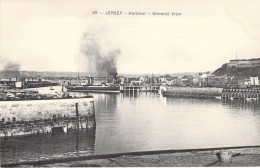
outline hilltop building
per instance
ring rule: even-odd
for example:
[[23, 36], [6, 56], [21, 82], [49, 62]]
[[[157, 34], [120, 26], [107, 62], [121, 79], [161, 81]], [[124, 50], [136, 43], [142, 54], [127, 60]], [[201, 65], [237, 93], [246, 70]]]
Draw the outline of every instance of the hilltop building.
[[244, 68], [248, 67], [252, 68], [250, 67], [260, 67], [260, 58], [256, 58], [258, 59], [246, 59], [230, 60], [230, 61], [228, 65], [230, 67]]

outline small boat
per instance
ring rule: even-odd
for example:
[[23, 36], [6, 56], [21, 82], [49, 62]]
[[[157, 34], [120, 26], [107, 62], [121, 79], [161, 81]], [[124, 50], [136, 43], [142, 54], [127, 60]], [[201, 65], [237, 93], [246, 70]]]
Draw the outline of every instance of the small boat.
[[251, 101], [251, 98], [246, 98], [246, 101]]
[[12, 98], [16, 96], [12, 93], [8, 92], [6, 95], [9, 97], [13, 97]]
[[251, 98], [252, 101], [256, 101], [260, 99], [259, 98]]
[[230, 97], [230, 100], [234, 100], [234, 97]]
[[221, 100], [221, 96], [215, 96], [216, 99]]

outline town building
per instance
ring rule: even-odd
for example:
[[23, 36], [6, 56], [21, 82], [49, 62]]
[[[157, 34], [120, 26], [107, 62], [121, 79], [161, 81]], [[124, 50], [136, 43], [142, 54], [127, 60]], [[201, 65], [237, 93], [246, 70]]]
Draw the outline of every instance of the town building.
[[259, 78], [257, 77], [250, 77], [250, 85], [257, 86], [255, 85], [259, 86]]

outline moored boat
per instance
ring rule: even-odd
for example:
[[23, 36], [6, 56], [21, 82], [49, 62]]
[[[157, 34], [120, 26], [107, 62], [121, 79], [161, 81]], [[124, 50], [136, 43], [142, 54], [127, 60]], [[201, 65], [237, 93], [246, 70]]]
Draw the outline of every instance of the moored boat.
[[221, 96], [215, 96], [216, 99], [221, 100], [222, 99]]
[[256, 101], [260, 99], [259, 98], [251, 98], [252, 101]]
[[246, 98], [246, 101], [251, 101], [251, 98]]
[[118, 86], [113, 85], [109, 86], [105, 85], [69, 85], [71, 86], [67, 86], [68, 91], [89, 92], [104, 92], [102, 93], [109, 92], [118, 92], [119, 94], [120, 90], [120, 87]]

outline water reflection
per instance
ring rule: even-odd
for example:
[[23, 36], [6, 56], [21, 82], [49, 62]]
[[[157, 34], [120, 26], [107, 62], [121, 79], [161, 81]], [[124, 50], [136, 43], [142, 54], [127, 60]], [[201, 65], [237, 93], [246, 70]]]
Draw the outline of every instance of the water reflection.
[[237, 99], [233, 100], [227, 99], [223, 99], [223, 105], [228, 105], [232, 108], [236, 108], [251, 109], [254, 111], [256, 111], [260, 112], [260, 105], [259, 100], [255, 101], [251, 101], [251, 100], [249, 101], [245, 99]]
[[69, 134], [53, 135], [39, 135], [24, 137], [1, 139], [1, 159], [10, 161], [13, 157], [14, 160], [27, 159], [38, 157], [51, 157], [55, 155], [65, 155], [72, 152], [80, 152], [84, 151], [90, 154], [102, 154], [153, 150], [214, 147], [252, 145], [260, 145], [260, 107], [259, 102], [240, 100], [197, 99], [181, 98], [167, 98], [157, 94], [148, 92], [108, 94], [109, 93], [98, 93], [70, 92], [75, 96], [79, 96], [90, 95], [94, 96], [96, 116], [96, 130], [89, 132], [81, 132], [77, 135], [75, 131]]
[[95, 128], [87, 130], [83, 130], [79, 132], [75, 131], [71, 131], [67, 133], [57, 132], [50, 134], [32, 135], [28, 136], [16, 137], [5, 137], [0, 139], [1, 145], [1, 163], [6, 163], [13, 162], [33, 160], [46, 159], [59, 156], [65, 156], [74, 153], [79, 153], [77, 152], [88, 154], [90, 155], [94, 153], [96, 132]]
[[245, 99], [236, 99], [232, 100], [228, 99], [224, 99], [220, 100], [216, 99], [204, 99], [186, 98], [177, 98], [171, 97], [169, 98], [165, 98], [167, 102], [167, 104], [171, 104], [172, 101], [180, 103], [188, 102], [191, 104], [221, 104], [225, 107], [229, 107], [231, 109], [236, 109], [234, 108], [241, 109], [250, 109], [254, 111], [260, 112], [260, 104], [259, 100], [253, 101], [249, 101]]
[[[241, 100], [232, 100], [234, 101], [227, 100], [205, 99], [198, 99], [176, 98], [167, 98], [168, 111], [172, 113], [175, 118], [172, 118], [172, 122], [178, 123], [174, 124], [182, 133], [178, 133], [179, 138], [183, 140], [182, 145], [185, 141], [189, 141], [188, 147], [209, 147], [232, 146], [255, 145], [260, 145], [260, 119], [259, 102], [248, 102]], [[188, 133], [184, 135], [186, 131]], [[189, 140], [187, 139], [192, 138]]]
[[117, 94], [105, 94], [99, 93], [101, 94], [96, 94], [94, 95], [95, 101], [96, 107], [95, 105], [96, 111], [107, 113], [112, 113], [116, 112], [117, 102], [117, 98], [118, 98]]
[[126, 98], [132, 98], [137, 99], [135, 98], [149, 97], [147, 96], [152, 97], [157, 97], [161, 96], [157, 93], [153, 92], [124, 92], [120, 94], [121, 97]]

